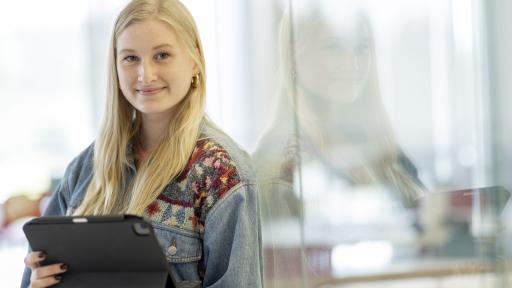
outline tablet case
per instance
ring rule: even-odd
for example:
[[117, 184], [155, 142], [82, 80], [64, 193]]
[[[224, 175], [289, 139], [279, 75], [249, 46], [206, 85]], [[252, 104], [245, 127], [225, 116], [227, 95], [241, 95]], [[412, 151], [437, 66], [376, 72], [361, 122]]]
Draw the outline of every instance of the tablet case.
[[152, 226], [140, 217], [128, 215], [118, 216], [92, 216], [84, 217], [62, 216], [50, 216], [36, 218], [26, 223], [23, 228], [25, 234], [33, 251], [44, 251], [47, 256], [42, 265], [58, 263], [64, 263], [68, 265], [68, 271], [62, 274], [63, 278], [56, 287], [99, 287], [103, 288], [124, 287], [173, 288], [175, 284], [171, 276], [167, 261], [153, 231]]

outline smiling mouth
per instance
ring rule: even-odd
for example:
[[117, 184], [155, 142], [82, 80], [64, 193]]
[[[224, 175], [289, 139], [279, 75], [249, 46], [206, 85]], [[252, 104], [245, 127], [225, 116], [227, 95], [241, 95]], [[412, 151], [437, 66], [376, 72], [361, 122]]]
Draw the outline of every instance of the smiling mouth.
[[167, 87], [163, 87], [159, 88], [153, 88], [141, 89], [137, 89], [136, 92], [141, 95], [147, 96], [152, 95], [154, 95], [160, 92], [166, 88]]

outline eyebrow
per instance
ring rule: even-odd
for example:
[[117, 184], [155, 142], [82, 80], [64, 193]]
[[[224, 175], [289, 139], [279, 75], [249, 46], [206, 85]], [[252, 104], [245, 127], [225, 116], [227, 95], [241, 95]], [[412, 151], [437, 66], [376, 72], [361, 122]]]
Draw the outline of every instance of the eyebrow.
[[[152, 50], [157, 50], [163, 48], [167, 48], [174, 49], [174, 46], [173, 46], [169, 44], [161, 44], [152, 48]], [[120, 55], [122, 53], [129, 52], [127, 53], [135, 52], [135, 50], [131, 49], [121, 49], [123, 50], [119, 51]]]

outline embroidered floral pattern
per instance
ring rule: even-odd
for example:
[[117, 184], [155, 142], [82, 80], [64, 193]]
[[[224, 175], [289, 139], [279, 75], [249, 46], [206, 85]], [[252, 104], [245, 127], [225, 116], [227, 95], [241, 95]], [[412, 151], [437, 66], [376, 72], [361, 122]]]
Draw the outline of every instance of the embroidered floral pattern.
[[225, 149], [217, 143], [210, 139], [204, 139], [197, 142], [197, 144], [186, 167], [175, 180], [168, 184], [164, 191], [159, 195], [157, 199], [146, 208], [146, 216], [153, 221], [180, 228], [195, 231], [202, 233], [204, 230], [204, 223], [209, 210], [232, 188], [240, 182], [240, 177], [237, 171], [235, 164]]

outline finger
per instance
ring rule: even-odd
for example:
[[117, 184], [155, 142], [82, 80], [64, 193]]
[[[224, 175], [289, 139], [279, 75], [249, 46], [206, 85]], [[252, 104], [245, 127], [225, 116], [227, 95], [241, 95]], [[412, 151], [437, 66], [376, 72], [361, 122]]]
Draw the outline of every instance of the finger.
[[44, 260], [46, 256], [46, 254], [42, 251], [33, 251], [35, 252], [31, 252], [25, 257], [24, 262], [26, 266], [32, 269], [36, 268], [40, 266], [40, 261]]
[[51, 276], [49, 277], [48, 277], [40, 279], [32, 280], [29, 287], [32, 288], [36, 288], [49, 287], [54, 285], [60, 283], [61, 279], [62, 279], [61, 276]]
[[56, 276], [56, 275], [64, 272], [67, 271], [67, 265], [66, 265], [62, 263], [57, 263], [59, 264], [55, 264], [43, 266], [36, 268], [32, 270], [31, 279], [32, 280], [42, 279], [51, 276]]

